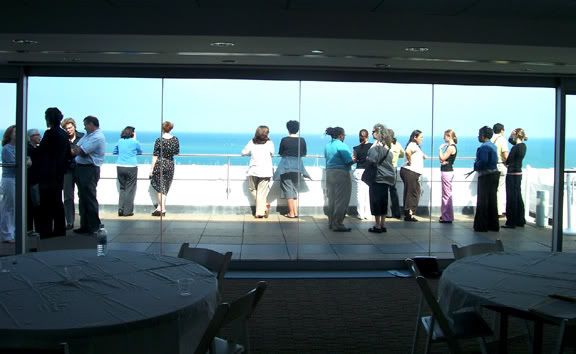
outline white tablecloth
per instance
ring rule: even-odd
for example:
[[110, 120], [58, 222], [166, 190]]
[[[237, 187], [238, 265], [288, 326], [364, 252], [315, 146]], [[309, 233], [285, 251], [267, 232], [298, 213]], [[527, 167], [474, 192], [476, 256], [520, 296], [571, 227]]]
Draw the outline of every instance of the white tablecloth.
[[[197, 264], [183, 259], [126, 251], [110, 251], [106, 257], [96, 257], [96, 250], [69, 250], [33, 253], [1, 259], [10, 272], [0, 274], [0, 346], [39, 345], [64, 341], [69, 343], [73, 353], [192, 353], [196, 346], [219, 301], [217, 280], [211, 272]], [[177, 280], [183, 278], [194, 278], [194, 285], [191, 296], [181, 296], [178, 291]], [[77, 282], [68, 281], [64, 273], [64, 266], [81, 265], [80, 278]]]
[[440, 280], [438, 292], [440, 305], [448, 316], [454, 311], [467, 307], [473, 307], [481, 305], [500, 305], [522, 311], [536, 310], [540, 312], [559, 319], [576, 319], [576, 303], [550, 298], [549, 294], [560, 294], [576, 298], [576, 255], [567, 253], [533, 252], [502, 252], [500, 253], [491, 253], [463, 258], [454, 262], [445, 269]]

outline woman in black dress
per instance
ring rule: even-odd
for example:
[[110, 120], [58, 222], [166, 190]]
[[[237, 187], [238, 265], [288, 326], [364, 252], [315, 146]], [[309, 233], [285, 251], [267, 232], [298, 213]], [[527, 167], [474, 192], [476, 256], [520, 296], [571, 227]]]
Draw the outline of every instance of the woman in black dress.
[[506, 182], [506, 223], [501, 227], [508, 228], [522, 227], [526, 224], [525, 217], [525, 209], [521, 193], [522, 173], [522, 163], [525, 156], [527, 148], [524, 142], [528, 138], [522, 128], [517, 128], [510, 133], [509, 141], [513, 146], [505, 163], [507, 167]]
[[157, 192], [158, 204], [152, 215], [155, 216], [164, 216], [166, 212], [166, 197], [171, 185], [174, 175], [174, 156], [179, 154], [179, 142], [178, 138], [170, 134], [174, 124], [166, 120], [162, 125], [162, 137], [155, 140], [152, 162], [152, 169], [150, 174], [151, 184], [152, 188]]

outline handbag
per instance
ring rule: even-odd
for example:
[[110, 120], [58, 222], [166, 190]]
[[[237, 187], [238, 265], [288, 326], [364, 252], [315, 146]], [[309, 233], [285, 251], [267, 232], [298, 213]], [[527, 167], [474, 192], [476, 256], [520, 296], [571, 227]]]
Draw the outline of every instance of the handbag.
[[369, 164], [365, 169], [361, 177], [361, 180], [369, 186], [373, 185], [376, 181], [378, 166], [379, 165], [385, 160], [388, 155], [390, 151], [390, 149], [389, 148], [384, 156], [377, 164], [373, 163]]

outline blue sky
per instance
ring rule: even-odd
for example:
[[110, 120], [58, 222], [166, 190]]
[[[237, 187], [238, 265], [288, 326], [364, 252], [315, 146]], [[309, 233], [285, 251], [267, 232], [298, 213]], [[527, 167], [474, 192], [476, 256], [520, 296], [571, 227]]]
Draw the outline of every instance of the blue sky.
[[[66, 117], [73, 117], [80, 122], [87, 114], [99, 117], [102, 129], [119, 131], [127, 125], [133, 125], [140, 131], [155, 131], [159, 129], [161, 118], [175, 123], [175, 132], [252, 133], [259, 124], [269, 125], [274, 135], [285, 135], [285, 121], [292, 119], [300, 120], [303, 134], [323, 134], [327, 126], [343, 126], [350, 136], [362, 128], [370, 129], [375, 123], [381, 122], [394, 129], [398, 135], [408, 135], [414, 129], [423, 130], [425, 137], [441, 138], [444, 129], [452, 128], [461, 136], [475, 136], [479, 127], [500, 122], [504, 124], [508, 131], [516, 127], [523, 127], [530, 137], [552, 137], [554, 133], [554, 88], [533, 88], [408, 84], [233, 80], [189, 79], [60, 78], [33, 77], [29, 80], [29, 127], [44, 128], [44, 112], [47, 107], [55, 106], [60, 108]], [[5, 117], [14, 116], [10, 102], [15, 102], [14, 84], [0, 84], [1, 114]], [[572, 128], [568, 136], [576, 136]]]

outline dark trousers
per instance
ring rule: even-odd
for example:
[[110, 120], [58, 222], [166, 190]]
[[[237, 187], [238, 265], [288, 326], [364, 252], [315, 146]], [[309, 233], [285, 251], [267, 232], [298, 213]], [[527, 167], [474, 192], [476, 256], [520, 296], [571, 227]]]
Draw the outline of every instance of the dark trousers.
[[525, 209], [521, 193], [522, 175], [514, 175], [506, 174], [506, 224], [508, 226], [524, 226], [526, 222], [525, 217]]
[[421, 175], [406, 168], [400, 168], [400, 174], [401, 178], [404, 184], [403, 199], [404, 197], [404, 211], [411, 211], [412, 215], [416, 214], [417, 207], [418, 207], [421, 190], [419, 179], [420, 176]]
[[117, 166], [117, 178], [119, 185], [119, 196], [118, 211], [119, 215], [128, 215], [133, 213], [134, 207], [134, 200], [136, 191], [137, 183], [137, 179], [138, 167], [127, 167]]
[[98, 230], [100, 225], [99, 212], [99, 205], [97, 200], [96, 189], [100, 176], [100, 168], [94, 165], [83, 165], [77, 164], [75, 171], [75, 175], [78, 187], [79, 203], [80, 227], [82, 229], [90, 232], [94, 232]]
[[482, 232], [489, 231], [499, 231], [499, 229], [497, 195], [500, 174], [497, 170], [495, 173], [491, 173], [479, 176], [478, 179], [476, 212], [474, 219], [474, 230]]
[[[32, 193], [37, 193], [32, 191], [32, 185], [28, 185], [27, 198], [27, 231], [38, 231], [40, 225], [39, 216], [40, 218], [39, 209], [39, 205], [35, 205], [32, 197]], [[39, 195], [37, 199], [39, 200]]]
[[56, 182], [54, 183], [40, 183], [39, 187], [40, 195], [40, 205], [38, 209], [38, 223], [37, 232], [39, 232], [41, 236], [65, 235], [65, 222], [64, 207], [62, 199], [63, 182]]
[[395, 184], [389, 186], [389, 190], [390, 196], [391, 205], [390, 209], [392, 217], [396, 218], [400, 218], [402, 214], [401, 213], [398, 194], [397, 189]]
[[64, 204], [66, 223], [68, 225], [74, 225], [75, 217], [75, 205], [74, 201], [75, 187], [76, 182], [75, 179], [75, 172], [74, 168], [67, 170], [64, 176], [64, 185], [63, 189], [64, 193]]
[[369, 193], [371, 214], [375, 216], [386, 216], [387, 211], [388, 207], [388, 194], [390, 185], [383, 183], [372, 183], [369, 188]]

